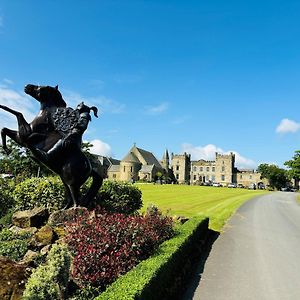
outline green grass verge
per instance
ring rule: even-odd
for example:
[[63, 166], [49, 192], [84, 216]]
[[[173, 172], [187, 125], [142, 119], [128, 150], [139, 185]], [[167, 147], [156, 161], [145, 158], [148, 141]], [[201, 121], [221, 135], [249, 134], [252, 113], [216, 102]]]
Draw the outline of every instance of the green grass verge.
[[153, 204], [159, 207], [164, 213], [169, 212], [170, 215], [179, 215], [189, 217], [200, 215], [207, 215], [210, 219], [210, 228], [216, 231], [221, 231], [221, 229], [227, 220], [242, 204], [250, 199], [268, 192], [263, 190], [258, 190], [236, 189], [199, 186], [177, 185], [165, 185], [143, 184], [136, 184], [142, 190], [143, 206], [142, 210], [145, 210], [149, 204]]
[[[144, 300], [151, 299], [165, 299], [176, 292], [176, 288], [181, 284], [178, 284], [178, 275], [182, 273], [184, 266], [191, 256], [199, 244], [199, 240], [204, 237], [207, 232], [208, 221], [204, 216], [199, 216], [191, 219], [183, 225], [178, 226], [177, 233], [175, 237], [163, 243], [155, 254], [121, 277], [111, 285], [102, 294], [95, 298], [97, 300], [127, 300], [140, 299]], [[183, 280], [187, 276], [183, 276]]]

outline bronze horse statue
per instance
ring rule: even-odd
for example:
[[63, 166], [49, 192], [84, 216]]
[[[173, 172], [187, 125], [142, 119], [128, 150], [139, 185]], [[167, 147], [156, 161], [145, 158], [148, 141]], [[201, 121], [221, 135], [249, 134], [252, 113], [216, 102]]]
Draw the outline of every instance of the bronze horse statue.
[[[36, 99], [40, 104], [40, 111], [30, 124], [28, 123], [20, 112], [14, 110], [0, 104], [0, 108], [16, 116], [18, 124], [18, 132], [7, 128], [2, 128], [1, 133], [3, 150], [9, 153], [6, 143], [7, 136], [23, 147], [28, 148], [36, 159], [60, 176], [65, 188], [65, 197], [67, 201], [66, 208], [70, 207], [73, 201], [74, 206], [80, 205], [86, 206], [96, 195], [103, 182], [103, 170], [100, 162], [90, 161], [81, 150], [82, 135], [91, 119], [90, 114], [90, 110], [94, 110], [94, 114], [97, 118], [97, 108], [85, 106], [82, 102], [75, 110], [66, 107], [66, 103], [63, 98], [57, 87], [43, 86], [28, 84], [24, 88], [25, 93]], [[85, 196], [80, 198], [80, 188], [86, 181], [90, 177], [92, 177], [92, 184]]]

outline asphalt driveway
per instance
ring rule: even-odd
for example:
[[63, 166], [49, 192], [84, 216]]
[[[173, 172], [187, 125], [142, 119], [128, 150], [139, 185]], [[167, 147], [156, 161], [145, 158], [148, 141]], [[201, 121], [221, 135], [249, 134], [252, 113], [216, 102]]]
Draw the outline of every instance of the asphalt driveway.
[[204, 267], [204, 272], [195, 277], [202, 279], [196, 283], [192, 284], [184, 297], [184, 300], [194, 299], [207, 300], [241, 300], [245, 299], [268, 300], [300, 300], [300, 206], [295, 200], [297, 194], [286, 192], [276, 192], [252, 200], [245, 203], [231, 219], [225, 227], [223, 232], [214, 244]]

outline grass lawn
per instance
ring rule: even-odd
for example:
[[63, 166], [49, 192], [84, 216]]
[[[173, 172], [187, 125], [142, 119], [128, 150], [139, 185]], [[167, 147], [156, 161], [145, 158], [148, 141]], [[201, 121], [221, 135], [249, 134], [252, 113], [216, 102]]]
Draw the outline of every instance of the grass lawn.
[[225, 188], [200, 186], [178, 185], [165, 185], [143, 184], [136, 184], [142, 191], [143, 206], [142, 210], [145, 210], [149, 204], [153, 204], [160, 208], [164, 213], [168, 212], [168, 214], [190, 217], [198, 215], [207, 215], [210, 219], [210, 228], [217, 231], [221, 231], [221, 229], [229, 217], [246, 201], [256, 196], [266, 193], [268, 191], [262, 191], [232, 188]]

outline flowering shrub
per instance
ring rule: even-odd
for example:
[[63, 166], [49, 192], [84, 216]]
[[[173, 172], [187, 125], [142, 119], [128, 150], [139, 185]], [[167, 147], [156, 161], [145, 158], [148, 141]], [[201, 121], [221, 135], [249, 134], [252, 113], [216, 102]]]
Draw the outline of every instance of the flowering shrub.
[[69, 247], [74, 252], [73, 269], [73, 276], [78, 282], [83, 287], [89, 284], [103, 289], [121, 275], [125, 273], [142, 260], [150, 256], [160, 243], [169, 238], [174, 234], [171, 218], [163, 216], [158, 212], [144, 216], [127, 216], [123, 214], [115, 213], [109, 213], [103, 209], [97, 207], [97, 209], [78, 218], [74, 222], [67, 224], [67, 233], [66, 240]]

